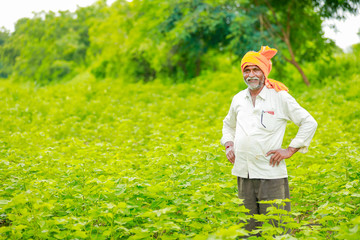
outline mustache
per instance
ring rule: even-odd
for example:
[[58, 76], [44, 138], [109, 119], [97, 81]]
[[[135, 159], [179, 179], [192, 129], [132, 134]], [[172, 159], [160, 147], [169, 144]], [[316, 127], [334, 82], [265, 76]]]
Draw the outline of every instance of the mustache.
[[246, 81], [253, 80], [259, 80], [259, 78], [257, 77], [249, 77], [245, 79]]

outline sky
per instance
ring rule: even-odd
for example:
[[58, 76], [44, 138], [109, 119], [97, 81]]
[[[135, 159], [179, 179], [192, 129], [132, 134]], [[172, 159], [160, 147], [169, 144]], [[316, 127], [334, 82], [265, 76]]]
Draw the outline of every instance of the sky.
[[[79, 7], [84, 7], [93, 4], [97, 0], [0, 0], [0, 27], [4, 26], [7, 30], [13, 31], [15, 22], [19, 19], [25, 17], [31, 17], [33, 16], [32, 12], [39, 12], [43, 10], [47, 12], [50, 10], [56, 12], [60, 10], [66, 10], [75, 11], [79, 5]], [[360, 36], [356, 34], [360, 31], [360, 13], [357, 16], [349, 15], [345, 21], [331, 20], [325, 21], [323, 25], [323, 29], [325, 33], [325, 37], [333, 39], [337, 45], [345, 51], [349, 51], [351, 46], [352, 45], [360, 42]], [[335, 24], [337, 28], [337, 32], [329, 27], [331, 24]], [[107, 0], [107, 3], [110, 4], [116, 0]]]
[[[360, 32], [360, 14], [359, 14], [355, 16], [353, 15], [347, 15], [347, 16], [346, 20], [329, 20], [325, 21], [323, 25], [323, 29], [325, 33], [324, 36], [331, 39], [335, 40], [336, 45], [340, 46], [347, 53], [350, 49], [351, 45], [355, 44], [360, 42], [360, 36], [356, 33]], [[335, 31], [328, 26], [335, 24], [337, 31]]]

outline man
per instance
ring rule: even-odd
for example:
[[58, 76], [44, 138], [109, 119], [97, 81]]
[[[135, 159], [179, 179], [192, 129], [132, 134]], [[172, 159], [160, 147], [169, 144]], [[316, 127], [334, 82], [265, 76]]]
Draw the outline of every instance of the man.
[[[298, 151], [303, 153], [307, 152], [308, 147], [317, 127], [316, 121], [305, 109], [300, 106], [292, 96], [287, 93], [288, 89], [283, 83], [267, 78], [272, 68], [271, 58], [277, 53], [276, 49], [263, 46], [259, 52], [251, 51], [245, 54], [241, 62], [241, 67], [245, 83], [249, 87], [234, 96], [228, 113], [223, 122], [223, 135], [220, 143], [225, 146], [227, 159], [234, 165], [231, 173], [237, 177], [239, 198], [244, 199], [244, 206], [250, 210], [248, 214], [266, 214], [267, 205], [258, 203], [263, 200], [286, 199], [290, 198], [289, 194], [288, 177], [285, 161]], [[288, 119], [300, 127], [297, 134], [287, 149], [281, 149], [286, 126]], [[249, 231], [255, 229], [262, 224], [251, 219], [245, 228]], [[289, 201], [284, 208], [290, 212]]]

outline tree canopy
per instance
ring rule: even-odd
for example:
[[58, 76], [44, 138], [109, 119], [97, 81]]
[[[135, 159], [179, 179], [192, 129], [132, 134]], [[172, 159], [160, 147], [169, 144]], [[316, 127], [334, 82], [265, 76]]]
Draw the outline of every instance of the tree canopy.
[[229, 56], [235, 63], [249, 50], [258, 50], [261, 45], [268, 45], [278, 48], [281, 59], [293, 64], [301, 74], [305, 83], [309, 86], [310, 82], [300, 66], [305, 62], [314, 61], [319, 57], [328, 57], [334, 46], [333, 42], [325, 38], [321, 26], [323, 19], [333, 17], [342, 18], [346, 12], [355, 13], [360, 5], [360, 0], [307, 0], [303, 1], [289, 0], [259, 0], [253, 1], [243, 0], [239, 1], [221, 0], [181, 0], [171, 1], [149, 0], [135, 0], [131, 2], [119, 0], [109, 6], [102, 0], [88, 7], [79, 8], [74, 12], [65, 11], [36, 13], [32, 18], [24, 18], [17, 21], [14, 32], [10, 33], [3, 28], [0, 32], [0, 77], [9, 77], [21, 80], [31, 80], [41, 84], [70, 78], [83, 71], [88, 70], [98, 78], [117, 77], [146, 81], [158, 78], [171, 78], [174, 82], [193, 78], [206, 69], [216, 70], [217, 66], [214, 56]]

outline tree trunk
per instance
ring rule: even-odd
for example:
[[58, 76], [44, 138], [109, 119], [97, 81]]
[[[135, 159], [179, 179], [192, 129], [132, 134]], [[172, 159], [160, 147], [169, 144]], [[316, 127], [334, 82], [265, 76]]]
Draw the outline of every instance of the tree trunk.
[[301, 75], [305, 84], [308, 86], [310, 85], [310, 83], [307, 77], [298, 63], [295, 59], [295, 55], [292, 49], [292, 47], [290, 41], [290, 34], [285, 32], [282, 28], [283, 38], [283, 40], [286, 44], [288, 48], [288, 50], [291, 56], [291, 60], [285, 57], [285, 60], [294, 65], [297, 69]]
[[195, 65], [196, 63], [195, 76], [199, 76], [200, 75], [201, 67], [201, 60], [202, 59], [198, 58], [197, 57], [196, 61]]
[[301, 75], [305, 84], [309, 87], [310, 83], [307, 77], [302, 69], [298, 63], [295, 59], [295, 55], [292, 49], [292, 46], [290, 40], [290, 13], [292, 8], [292, 4], [289, 5], [287, 11], [287, 23], [286, 28], [278, 21], [277, 16], [275, 11], [271, 5], [268, 0], [265, 0], [266, 5], [267, 5], [271, 12], [275, 21], [275, 23], [281, 30], [281, 35], [276, 32], [274, 28], [273, 28], [269, 19], [260, 15], [260, 20], [261, 28], [263, 23], [267, 24], [267, 29], [275, 40], [277, 36], [278, 37], [286, 44], [291, 57], [291, 59], [284, 57], [286, 61], [294, 65], [297, 69]]
[[310, 85], [310, 83], [307, 77], [304, 72], [300, 66], [295, 60], [295, 59], [290, 60], [286, 58], [285, 59], [285, 60], [294, 65], [297, 69], [301, 75], [305, 84], [308, 86]]

